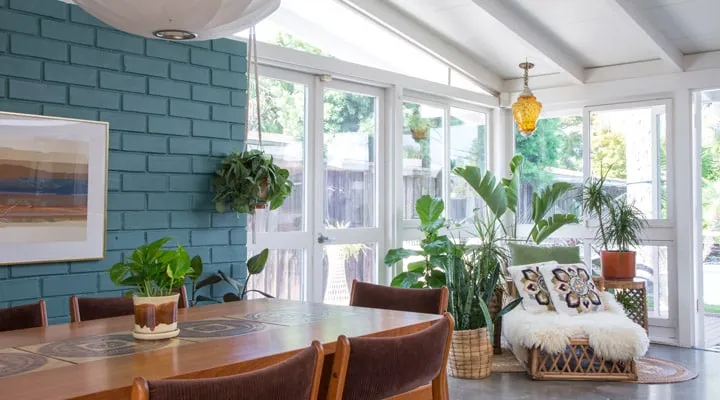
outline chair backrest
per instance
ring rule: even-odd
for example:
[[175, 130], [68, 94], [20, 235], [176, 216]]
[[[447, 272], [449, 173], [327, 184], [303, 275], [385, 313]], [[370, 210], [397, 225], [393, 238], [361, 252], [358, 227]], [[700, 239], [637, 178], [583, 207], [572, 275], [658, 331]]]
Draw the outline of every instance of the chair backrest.
[[38, 303], [11, 307], [0, 309], [0, 332], [23, 329], [48, 326], [46, 304], [44, 300], [40, 300]]
[[[124, 297], [105, 297], [99, 298], [70, 296], [70, 314], [71, 322], [78, 322], [129, 315], [134, 315], [134, 308], [132, 299]], [[178, 308], [188, 308], [187, 292], [184, 286], [179, 289], [180, 294], [178, 304]]]
[[447, 287], [443, 287], [439, 289], [413, 289], [397, 288], [362, 282], [354, 280], [352, 286], [350, 300], [350, 305], [353, 306], [422, 313], [437, 314], [443, 314], [447, 309], [449, 293]]
[[383, 399], [407, 393], [432, 382], [433, 399], [448, 399], [446, 369], [455, 321], [449, 313], [445, 313], [443, 319], [416, 333], [399, 337], [367, 338], [348, 338], [342, 335], [338, 338], [328, 393], [328, 400], [350, 400]]
[[323, 347], [318, 341], [314, 341], [311, 346], [282, 362], [259, 370], [231, 376], [216, 378], [148, 381], [141, 377], [135, 379], [132, 388], [131, 400], [192, 400], [196, 399], [211, 400], [252, 400], [256, 399], [271, 400], [317, 400], [324, 356]]

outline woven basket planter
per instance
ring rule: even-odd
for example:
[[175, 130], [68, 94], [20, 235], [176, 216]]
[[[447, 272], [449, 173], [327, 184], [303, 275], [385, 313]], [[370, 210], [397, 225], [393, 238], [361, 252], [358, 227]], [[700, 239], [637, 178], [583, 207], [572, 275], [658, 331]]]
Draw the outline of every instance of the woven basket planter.
[[453, 332], [451, 347], [448, 362], [448, 372], [450, 376], [458, 378], [469, 379], [483, 379], [490, 375], [492, 366], [493, 348], [487, 327], [478, 329]]

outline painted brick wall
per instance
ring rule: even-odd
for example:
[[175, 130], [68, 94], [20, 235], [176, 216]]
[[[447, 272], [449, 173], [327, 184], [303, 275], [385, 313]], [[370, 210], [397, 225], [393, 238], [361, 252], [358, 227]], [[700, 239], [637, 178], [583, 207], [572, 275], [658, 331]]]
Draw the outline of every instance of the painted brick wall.
[[[110, 123], [110, 141], [106, 259], [94, 262], [67, 262], [39, 265], [0, 266], [0, 307], [22, 304], [43, 298], [47, 301], [50, 320], [55, 323], [68, 321], [68, 297], [73, 294], [111, 296], [121, 294], [108, 278], [106, 270], [139, 245], [168, 235], [204, 259], [207, 274], [220, 269], [237, 277], [244, 275], [245, 247], [245, 219], [239, 219], [233, 214], [215, 214], [210, 199], [209, 178], [222, 155], [241, 147], [244, 128], [246, 89], [246, 48], [244, 43], [230, 40], [181, 44], [146, 39], [116, 31], [77, 8], [55, 0], [0, 0], [0, 110], [5, 111], [105, 121]], [[221, 295], [227, 288], [216, 287], [213, 296]]]

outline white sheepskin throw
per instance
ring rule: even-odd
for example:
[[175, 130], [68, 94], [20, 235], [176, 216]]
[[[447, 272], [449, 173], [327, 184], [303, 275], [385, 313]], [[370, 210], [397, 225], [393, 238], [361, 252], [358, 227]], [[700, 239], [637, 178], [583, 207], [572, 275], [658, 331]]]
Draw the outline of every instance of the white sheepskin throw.
[[527, 348], [538, 347], [551, 354], [556, 354], [564, 352], [569, 343], [570, 338], [588, 337], [590, 345], [599, 357], [609, 360], [624, 360], [635, 359], [644, 355], [648, 351], [649, 341], [644, 328], [635, 323], [626, 316], [622, 307], [611, 294], [602, 291], [601, 296], [605, 307], [604, 311], [585, 313], [573, 316], [552, 312], [531, 313], [519, 307], [503, 316], [503, 332], [507, 340], [514, 346], [521, 346]]

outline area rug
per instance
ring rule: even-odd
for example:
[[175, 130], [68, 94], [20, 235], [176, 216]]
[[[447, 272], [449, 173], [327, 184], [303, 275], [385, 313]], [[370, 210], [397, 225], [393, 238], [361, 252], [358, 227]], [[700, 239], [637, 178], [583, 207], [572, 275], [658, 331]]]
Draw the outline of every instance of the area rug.
[[630, 383], [645, 384], [658, 384], [684, 382], [693, 379], [697, 377], [697, 373], [685, 366], [671, 361], [648, 357], [642, 357], [637, 361], [638, 373], [638, 380]]
[[525, 372], [525, 370], [521, 364], [517, 359], [510, 349], [506, 348], [502, 348], [502, 354], [497, 354], [493, 355], [492, 364], [492, 372], [497, 373], [508, 373]]

